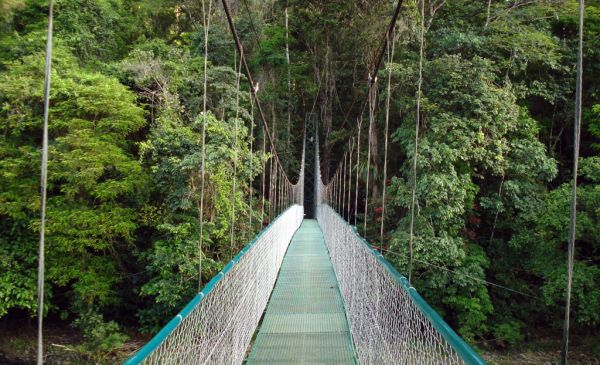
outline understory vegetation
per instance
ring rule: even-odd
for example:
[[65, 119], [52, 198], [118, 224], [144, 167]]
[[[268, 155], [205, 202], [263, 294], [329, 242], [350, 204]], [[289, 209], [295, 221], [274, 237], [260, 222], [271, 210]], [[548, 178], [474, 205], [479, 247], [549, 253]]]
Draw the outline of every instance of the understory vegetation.
[[[71, 347], [84, 361], [104, 363], [126, 355], [122, 347], [132, 338], [155, 333], [196, 294], [199, 279], [207, 283], [262, 227], [261, 172], [270, 152], [262, 150], [264, 137], [250, 99], [249, 84], [236, 71], [239, 60], [220, 2], [213, 2], [208, 43], [208, 65], [205, 76], [202, 0], [56, 0], [54, 6], [54, 42], [50, 102], [45, 304], [47, 318], [80, 334], [81, 340]], [[370, 167], [367, 172], [366, 128], [369, 116], [363, 114], [359, 200], [368, 196], [368, 211], [359, 203], [357, 222], [368, 221], [367, 239], [384, 248], [386, 258], [406, 276], [411, 265], [413, 285], [456, 331], [478, 349], [493, 351], [524, 348], [540, 339], [559, 339], [565, 303], [567, 249], [572, 180], [574, 99], [577, 40], [577, 0], [425, 0], [424, 43], [412, 266], [409, 251], [420, 34], [419, 2], [404, 3], [397, 25], [393, 60], [386, 59], [379, 73]], [[294, 183], [299, 170], [305, 117], [317, 114], [324, 180], [328, 179], [348, 148], [359, 118], [359, 104], [366, 94], [366, 72], [397, 4], [389, 1], [285, 1], [231, 0], [234, 19], [281, 160]], [[30, 321], [36, 316], [44, 65], [48, 4], [46, 0], [0, 0], [0, 321]], [[584, 41], [583, 110], [571, 327], [576, 341], [600, 359], [600, 20], [600, 1], [586, 1]], [[206, 148], [206, 177], [204, 190], [202, 272], [198, 275], [201, 148]], [[206, 142], [202, 146], [203, 77], [208, 77]], [[391, 72], [389, 136], [384, 135], [388, 72]], [[383, 181], [385, 137], [388, 141], [387, 181]], [[385, 215], [381, 217], [383, 188], [387, 190]], [[289, 13], [289, 33], [286, 38], [284, 9]], [[386, 229], [382, 241], [378, 230], [381, 219]], [[286, 40], [291, 64], [286, 62]]]

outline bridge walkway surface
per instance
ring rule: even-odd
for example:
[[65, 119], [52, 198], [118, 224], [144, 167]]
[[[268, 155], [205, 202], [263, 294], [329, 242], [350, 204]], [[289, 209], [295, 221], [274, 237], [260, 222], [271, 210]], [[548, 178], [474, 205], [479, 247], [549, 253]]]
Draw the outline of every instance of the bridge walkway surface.
[[283, 262], [265, 314], [257, 336], [246, 362], [251, 365], [268, 364], [356, 364], [355, 353], [340, 291], [322, 232], [316, 220], [305, 219], [291, 241]]

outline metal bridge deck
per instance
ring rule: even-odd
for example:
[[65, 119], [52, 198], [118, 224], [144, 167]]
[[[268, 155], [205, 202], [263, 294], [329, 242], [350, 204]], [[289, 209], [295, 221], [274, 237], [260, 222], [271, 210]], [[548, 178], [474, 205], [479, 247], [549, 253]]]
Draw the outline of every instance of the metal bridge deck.
[[316, 220], [306, 219], [293, 237], [283, 262], [263, 320], [246, 364], [356, 364], [355, 356], [342, 298], [321, 230]]

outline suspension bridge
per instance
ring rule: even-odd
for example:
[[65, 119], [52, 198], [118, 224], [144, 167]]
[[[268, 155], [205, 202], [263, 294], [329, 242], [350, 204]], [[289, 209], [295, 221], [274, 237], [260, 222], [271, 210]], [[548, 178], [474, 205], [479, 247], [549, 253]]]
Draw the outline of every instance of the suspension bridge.
[[[481, 358], [427, 303], [400, 273], [348, 223], [342, 214], [334, 209], [336, 192], [334, 183], [324, 184], [321, 178], [317, 138], [314, 143], [305, 142], [305, 149], [313, 149], [313, 153], [303, 153], [303, 157], [315, 155], [313, 164], [303, 161], [298, 183], [292, 186], [291, 198], [281, 214], [276, 218], [192, 299], [187, 306], [130, 359], [125, 364], [353, 364], [486, 364]], [[313, 204], [307, 211], [315, 212], [314, 216], [305, 216], [304, 205]], [[305, 173], [305, 165], [314, 165], [314, 174]], [[304, 183], [311, 174], [314, 180]], [[307, 186], [315, 191], [304, 191]]]
[[[291, 184], [278, 155], [257, 95], [258, 89], [252, 78], [226, 0], [221, 0], [239, 54], [238, 89], [242, 69], [250, 85], [252, 108], [256, 107], [263, 124], [263, 151], [268, 140], [270, 166], [262, 165], [262, 210], [268, 198], [269, 224], [199, 291], [197, 295], [147, 343], [126, 361], [125, 365], [144, 364], [437, 364], [485, 364], [484, 360], [443, 319], [419, 294], [407, 278], [398, 272], [358, 231], [356, 225], [359, 189], [358, 165], [354, 180], [352, 160], [359, 161], [362, 118], [357, 124], [358, 128], [334, 174], [323, 179], [319, 166], [329, 162], [320, 160], [319, 138], [315, 123], [306, 123], [298, 182]], [[52, 2], [50, 2], [46, 71], [42, 182], [42, 221], [40, 243], [38, 364], [43, 363], [42, 336], [44, 265], [44, 225], [48, 140], [47, 134], [52, 28]], [[360, 114], [368, 107], [369, 117], [366, 191], [369, 191], [369, 169], [376, 77], [386, 51], [390, 62], [393, 54], [395, 26], [403, 1], [399, 1], [376, 57], [369, 67], [366, 96]], [[205, 34], [204, 120], [202, 130], [202, 184], [204, 179], [206, 107], [206, 65], [208, 30], [210, 24], [211, 0], [207, 9], [202, 1]], [[385, 134], [385, 161], [387, 161], [387, 141], [389, 110], [388, 93]], [[420, 76], [417, 97], [417, 138], [421, 80]], [[200, 210], [200, 234], [202, 238], [202, 204]], [[268, 172], [268, 188], [265, 192], [265, 179]], [[385, 185], [382, 199], [385, 207]]]

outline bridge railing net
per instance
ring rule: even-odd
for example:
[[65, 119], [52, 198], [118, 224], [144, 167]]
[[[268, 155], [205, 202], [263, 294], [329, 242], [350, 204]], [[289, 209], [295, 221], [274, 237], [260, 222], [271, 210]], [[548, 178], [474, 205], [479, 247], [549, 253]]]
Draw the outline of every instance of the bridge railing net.
[[317, 219], [324, 235], [345, 304], [345, 309], [357, 355], [361, 364], [486, 364], [483, 360], [461, 339], [409, 284], [407, 279], [401, 275], [375, 250], [356, 232], [356, 228], [348, 224], [327, 202], [332, 195], [329, 186], [325, 186], [320, 178], [319, 163], [316, 162], [316, 189]]
[[212, 279], [196, 297], [143, 348], [125, 363], [129, 364], [242, 364], [246, 350], [267, 304], [285, 253], [293, 235], [302, 222], [303, 216], [303, 207], [295, 204], [283, 213], [258, 235], [256, 239], [239, 253], [219, 274]]

